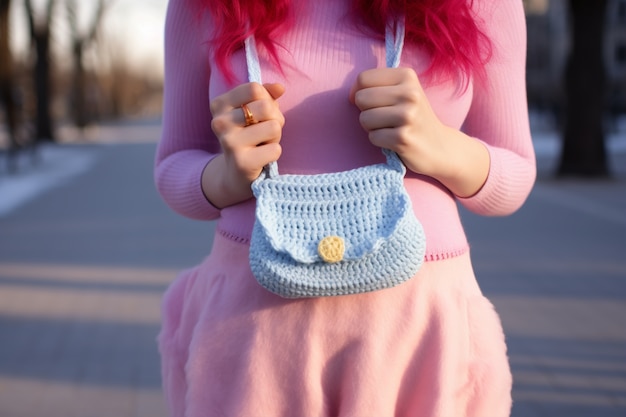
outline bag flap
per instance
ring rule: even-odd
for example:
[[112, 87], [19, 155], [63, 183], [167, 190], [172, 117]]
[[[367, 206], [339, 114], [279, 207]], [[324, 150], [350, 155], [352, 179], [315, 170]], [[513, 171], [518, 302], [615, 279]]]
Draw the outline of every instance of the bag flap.
[[383, 163], [338, 173], [314, 175], [281, 175], [253, 183], [253, 191], [257, 199], [256, 220], [259, 231], [277, 252], [285, 253], [299, 263], [313, 263], [322, 261], [318, 248], [323, 239], [337, 237], [343, 242], [343, 253], [340, 260], [357, 259], [376, 250], [396, 229], [401, 218], [408, 214], [413, 215], [410, 200], [403, 186], [404, 172], [390, 169]]

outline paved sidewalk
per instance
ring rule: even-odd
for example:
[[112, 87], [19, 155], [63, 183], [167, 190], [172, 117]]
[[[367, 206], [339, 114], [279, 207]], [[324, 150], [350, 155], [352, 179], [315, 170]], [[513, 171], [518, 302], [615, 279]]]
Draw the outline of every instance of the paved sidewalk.
[[[546, 165], [542, 165], [543, 173], [526, 205], [514, 216], [502, 219], [481, 218], [466, 214], [465, 219], [479, 281], [501, 315], [508, 339], [510, 357], [514, 375], [514, 417], [626, 417], [626, 174], [610, 182], [565, 180], [558, 181], [545, 177]], [[626, 169], [626, 156], [618, 158], [621, 170]]]
[[[152, 183], [152, 163], [155, 144], [132, 144], [128, 145], [71, 145], [58, 149], [71, 158], [87, 158], [91, 165], [83, 174], [62, 182], [8, 214], [0, 215], [0, 417], [165, 417], [160, 384], [159, 360], [155, 340], [159, 324], [159, 304], [162, 292], [180, 269], [198, 262], [210, 248], [212, 226], [186, 220], [169, 211], [155, 192]], [[45, 153], [40, 169], [46, 170], [56, 166], [57, 154]], [[21, 177], [28, 177], [32, 174], [25, 169]]]
[[[67, 151], [89, 153], [92, 163], [86, 172], [61, 183], [9, 213], [0, 216], [0, 417], [165, 417], [161, 396], [158, 357], [154, 340], [158, 330], [160, 296], [179, 269], [198, 263], [210, 249], [213, 224], [186, 220], [167, 210], [152, 186], [153, 143], [111, 144], [71, 145]], [[515, 378], [513, 417], [626, 417], [626, 153], [615, 156], [619, 177], [612, 181], [555, 181], [547, 175], [553, 160], [541, 158], [541, 177], [527, 204], [516, 215], [505, 218], [483, 218], [463, 212], [480, 283], [500, 312], [508, 337]]]

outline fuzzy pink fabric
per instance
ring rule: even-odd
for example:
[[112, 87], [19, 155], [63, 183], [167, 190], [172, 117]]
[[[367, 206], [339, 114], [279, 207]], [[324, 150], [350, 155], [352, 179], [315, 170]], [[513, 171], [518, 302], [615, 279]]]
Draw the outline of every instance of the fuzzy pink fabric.
[[474, 277], [468, 255], [427, 263], [413, 279], [395, 288], [361, 295], [299, 300], [283, 299], [268, 292], [257, 284], [247, 267], [248, 245], [217, 235], [214, 251], [203, 264], [182, 274], [166, 293], [163, 306], [163, 327], [159, 340], [162, 358], [164, 387], [172, 417], [234, 416], [263, 417], [501, 417], [509, 415], [511, 404], [511, 378], [501, 326], [493, 307], [481, 294]]
[[[432, 83], [423, 79], [424, 89], [438, 117], [450, 126], [460, 128], [485, 144], [491, 154], [490, 174], [484, 187], [472, 198], [458, 199], [436, 181], [409, 172], [405, 180], [416, 214], [426, 230], [427, 252], [425, 265], [413, 279], [396, 288], [362, 295], [321, 299], [285, 300], [266, 292], [255, 281], [248, 267], [248, 243], [254, 218], [254, 200], [218, 210], [206, 200], [199, 185], [202, 169], [220, 150], [210, 126], [209, 100], [227, 90], [223, 74], [216, 70], [206, 42], [212, 25], [207, 17], [198, 19], [183, 0], [170, 0], [166, 26], [166, 79], [162, 137], [156, 157], [155, 180], [166, 203], [184, 216], [204, 220], [218, 219], [218, 232], [211, 255], [200, 265], [181, 274], [167, 291], [163, 305], [163, 328], [158, 340], [162, 356], [164, 386], [172, 417], [254, 417], [503, 417], [509, 415], [511, 379], [501, 325], [490, 303], [481, 295], [471, 266], [467, 241], [459, 218], [457, 202], [480, 215], [507, 215], [523, 205], [535, 179], [535, 163], [529, 128], [525, 88], [525, 23], [521, 0], [475, 0], [475, 9], [494, 45], [494, 55], [486, 70], [488, 84], [473, 83], [464, 91], [457, 82]], [[384, 45], [348, 25], [348, 0], [298, 0], [298, 25], [279, 39], [284, 75], [260, 55], [265, 82], [284, 82], [287, 91], [279, 102], [286, 119], [279, 165], [282, 173], [334, 172], [382, 161], [381, 151], [370, 145], [358, 122], [358, 111], [348, 100], [349, 90], [359, 72], [384, 65]], [[423, 72], [429, 59], [418, 47], [407, 47], [400, 64]], [[241, 50], [232, 58], [239, 82], [246, 81], [245, 59]]]

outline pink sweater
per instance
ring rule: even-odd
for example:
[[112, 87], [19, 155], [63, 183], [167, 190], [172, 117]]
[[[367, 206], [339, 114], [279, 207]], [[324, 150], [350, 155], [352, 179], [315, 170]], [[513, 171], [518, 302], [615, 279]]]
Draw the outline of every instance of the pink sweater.
[[[472, 83], [465, 91], [453, 82], [423, 85], [435, 113], [447, 125], [460, 129], [485, 144], [490, 153], [491, 163], [488, 179], [482, 189], [474, 196], [464, 199], [457, 198], [435, 180], [409, 172], [404, 180], [417, 216], [423, 224], [427, 239], [427, 260], [445, 259], [466, 252], [468, 245], [458, 214], [457, 201], [473, 212], [482, 215], [508, 215], [518, 209], [528, 196], [535, 179], [535, 161], [529, 126], [525, 86], [525, 63], [526, 37], [523, 7], [521, 0], [481, 0], [475, 2], [477, 12], [486, 23], [484, 29], [493, 42], [494, 54], [486, 69], [488, 83]], [[384, 43], [365, 36], [346, 22], [347, 1], [319, 0], [300, 4], [297, 27], [277, 40], [285, 49], [280, 54], [284, 75], [272, 66], [261, 49], [260, 54], [264, 82], [282, 82], [287, 92], [278, 100], [286, 121], [281, 142], [283, 153], [279, 161], [280, 172], [306, 174], [340, 171], [382, 161], [381, 150], [371, 145], [358, 121], [359, 111], [348, 99], [350, 89], [360, 71], [385, 65]], [[155, 175], [158, 190], [171, 208], [184, 216], [202, 220], [218, 220], [218, 232], [241, 241], [249, 240], [254, 218], [255, 202], [251, 200], [220, 210], [207, 201], [200, 187], [201, 174], [206, 164], [221, 150], [210, 126], [209, 100], [229, 90], [223, 75], [216, 66], [206, 43], [211, 25], [208, 19], [198, 20], [196, 15], [185, 7], [186, 1], [170, 0], [166, 24], [165, 95], [162, 138], [157, 151]], [[428, 56], [417, 47], [405, 47], [400, 66], [414, 68], [419, 75], [428, 65]], [[239, 83], [247, 82], [244, 53], [240, 51], [231, 59]]]

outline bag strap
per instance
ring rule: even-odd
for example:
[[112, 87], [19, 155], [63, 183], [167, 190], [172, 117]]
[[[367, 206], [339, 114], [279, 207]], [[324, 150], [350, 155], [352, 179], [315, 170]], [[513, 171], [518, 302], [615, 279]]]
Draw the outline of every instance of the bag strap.
[[[405, 24], [404, 17], [390, 20], [386, 26], [385, 35], [386, 57], [386, 66], [389, 68], [397, 68], [399, 65], [404, 45], [405, 35]], [[256, 43], [254, 36], [249, 36], [244, 43], [249, 82], [256, 82], [262, 85], [262, 76]], [[405, 168], [403, 164], [396, 153], [387, 149], [381, 149], [387, 160], [387, 164], [393, 169], [399, 171], [404, 172]], [[261, 180], [266, 177], [271, 178], [279, 175], [278, 170], [278, 163], [275, 161], [268, 164], [256, 181]]]

